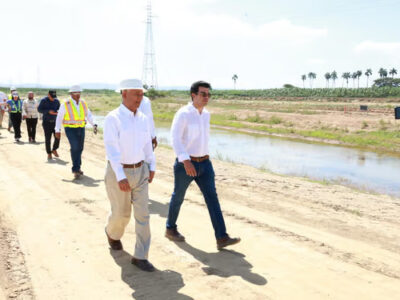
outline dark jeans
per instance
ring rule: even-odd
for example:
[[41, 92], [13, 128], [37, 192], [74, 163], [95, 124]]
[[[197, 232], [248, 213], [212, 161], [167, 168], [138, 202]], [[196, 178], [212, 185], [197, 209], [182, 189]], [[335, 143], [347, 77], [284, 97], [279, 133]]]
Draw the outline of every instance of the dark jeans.
[[9, 113], [8, 128], [9, 129], [13, 128], [12, 127], [11, 113]]
[[36, 132], [36, 128], [38, 120], [38, 118], [27, 118], [26, 121], [27, 129], [29, 138], [35, 140]]
[[[51, 152], [58, 149], [59, 147], [60, 140], [56, 138], [55, 137], [55, 121], [53, 122], [47, 121], [43, 121], [43, 126], [45, 137], [46, 152], [49, 154], [51, 154]], [[52, 136], [54, 136], [54, 141], [52, 149], [51, 147], [51, 140]]]
[[10, 113], [10, 117], [12, 124], [12, 126], [14, 130], [14, 135], [15, 139], [17, 139], [21, 138], [21, 128], [22, 114], [20, 113]]
[[177, 228], [176, 222], [179, 214], [180, 208], [183, 202], [186, 191], [190, 183], [194, 180], [200, 189], [204, 197], [215, 233], [215, 237], [218, 239], [227, 236], [225, 224], [215, 187], [215, 173], [211, 161], [208, 159], [202, 162], [192, 162], [197, 172], [197, 177], [192, 177], [187, 175], [183, 164], [176, 160], [174, 166], [174, 190], [170, 200], [168, 216], [166, 224], [167, 228]]
[[83, 127], [75, 128], [65, 127], [65, 132], [70, 144], [71, 150], [70, 148], [72, 163], [72, 172], [77, 172], [81, 170], [81, 157], [84, 147], [85, 132], [85, 128]]

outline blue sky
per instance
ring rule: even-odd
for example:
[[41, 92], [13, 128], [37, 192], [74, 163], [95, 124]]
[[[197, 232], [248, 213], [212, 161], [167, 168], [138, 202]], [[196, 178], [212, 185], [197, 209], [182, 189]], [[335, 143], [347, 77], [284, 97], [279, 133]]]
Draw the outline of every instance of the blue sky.
[[[371, 68], [376, 79], [379, 67], [400, 69], [400, 22], [397, 14], [400, 10], [400, 1], [387, 0], [347, 1], [308, 1], [206, 0], [152, 0], [155, 16], [153, 29], [157, 64], [159, 86], [188, 86], [195, 80], [202, 79], [210, 81], [215, 88], [232, 88], [232, 74], [238, 74], [238, 88], [269, 88], [280, 87], [287, 82], [302, 87], [301, 75], [312, 71], [318, 74], [314, 86], [325, 87], [324, 73], [335, 69], [339, 74]], [[38, 81], [42, 84], [61, 85], [66, 86], [77, 83], [98, 82], [114, 84], [127, 77], [141, 77], [145, 34], [145, 0], [85, 0], [56, 1], [52, 0], [14, 0], [1, 3], [4, 24], [0, 30], [4, 45], [0, 51], [0, 83], [16, 85]], [[360, 84], [365, 86], [365, 78], [361, 78]], [[335, 86], [343, 85], [340, 79]]]

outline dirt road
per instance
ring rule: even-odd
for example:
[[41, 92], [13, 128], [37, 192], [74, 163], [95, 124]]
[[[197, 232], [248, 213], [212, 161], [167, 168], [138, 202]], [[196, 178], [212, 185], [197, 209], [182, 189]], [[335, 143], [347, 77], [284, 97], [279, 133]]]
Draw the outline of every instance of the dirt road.
[[[152, 241], [149, 260], [159, 269], [154, 273], [144, 273], [130, 264], [135, 239], [132, 221], [122, 240], [125, 250], [114, 252], [109, 249], [104, 232], [104, 227], [109, 208], [103, 181], [105, 155], [101, 138], [88, 133], [83, 158], [84, 178], [73, 182], [70, 167], [69, 147], [63, 134], [59, 158], [48, 163], [43, 144], [15, 144], [11, 134], [1, 128], [0, 148], [0, 299], [156, 299], [398, 299], [400, 292], [400, 200], [384, 196], [366, 194], [336, 185], [324, 185], [303, 179], [275, 175], [246, 166], [214, 161], [217, 186], [229, 233], [242, 238], [242, 242], [224, 251], [217, 251], [210, 220], [201, 195], [195, 185], [189, 190], [178, 221], [179, 229], [186, 237], [187, 243], [172, 243], [164, 237], [165, 224], [169, 199], [173, 183], [172, 168], [174, 156], [170, 149], [159, 147], [156, 151], [158, 166], [155, 179], [150, 188], [150, 199]], [[38, 141], [43, 141], [43, 136], [39, 134]]]

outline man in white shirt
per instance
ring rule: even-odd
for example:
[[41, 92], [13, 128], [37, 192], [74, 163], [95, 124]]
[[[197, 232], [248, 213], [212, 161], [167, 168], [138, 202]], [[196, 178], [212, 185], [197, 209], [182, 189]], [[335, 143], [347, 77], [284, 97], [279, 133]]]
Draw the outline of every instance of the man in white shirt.
[[147, 116], [149, 121], [151, 130], [151, 134], [153, 150], [157, 147], [157, 140], [155, 131], [155, 127], [154, 122], [150, 99], [145, 96], [143, 96], [143, 98], [139, 107], [139, 110]]
[[[87, 120], [94, 128], [94, 133], [97, 134], [97, 125], [94, 124], [91, 112], [87, 106], [86, 102], [80, 98], [82, 90], [79, 85], [74, 85], [69, 89], [70, 99], [66, 100], [60, 107], [57, 116], [55, 128], [55, 135], [58, 140], [61, 136], [61, 126], [63, 126], [71, 147], [70, 150], [72, 162], [72, 171], [75, 179], [79, 179], [83, 172], [81, 169], [81, 158], [84, 147], [85, 133], [85, 128]], [[53, 152], [56, 157], [58, 157], [58, 152]]]
[[177, 158], [174, 165], [174, 190], [171, 197], [166, 227], [167, 227], [165, 236], [172, 241], [185, 241], [185, 238], [178, 232], [176, 223], [183, 200], [187, 189], [193, 179], [199, 187], [205, 199], [214, 230], [218, 249], [240, 242], [240, 238], [232, 238], [227, 234], [223, 216], [216, 191], [215, 182], [215, 175], [212, 164], [209, 158], [209, 151], [208, 146], [210, 122], [210, 113], [204, 108], [209, 102], [211, 86], [208, 82], [198, 81], [192, 84], [191, 89], [192, 102], [178, 110], [174, 117], [171, 129], [173, 148], [176, 154]]
[[122, 97], [122, 104], [106, 116], [104, 123], [104, 141], [108, 163], [105, 178], [106, 189], [111, 205], [111, 210], [105, 230], [111, 250], [122, 250], [123, 246], [120, 240], [131, 217], [131, 210], [133, 205], [135, 224], [136, 239], [135, 252], [131, 262], [142, 270], [150, 272], [155, 270], [154, 266], [148, 261], [150, 242], [148, 183], [152, 182], [155, 172], [155, 158], [152, 146], [150, 122], [145, 114], [138, 109], [145, 91], [140, 80], [136, 79], [127, 79], [120, 82], [120, 90]]

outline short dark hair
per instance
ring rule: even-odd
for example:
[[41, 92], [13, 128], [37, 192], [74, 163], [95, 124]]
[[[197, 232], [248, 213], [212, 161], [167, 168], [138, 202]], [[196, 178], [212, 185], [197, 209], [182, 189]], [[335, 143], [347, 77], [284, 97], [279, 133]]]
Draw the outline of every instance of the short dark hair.
[[190, 88], [191, 95], [193, 93], [197, 94], [199, 90], [199, 87], [203, 87], [207, 88], [211, 90], [212, 88], [210, 83], [203, 81], [198, 81], [194, 82], [191, 86], [191, 90]]

